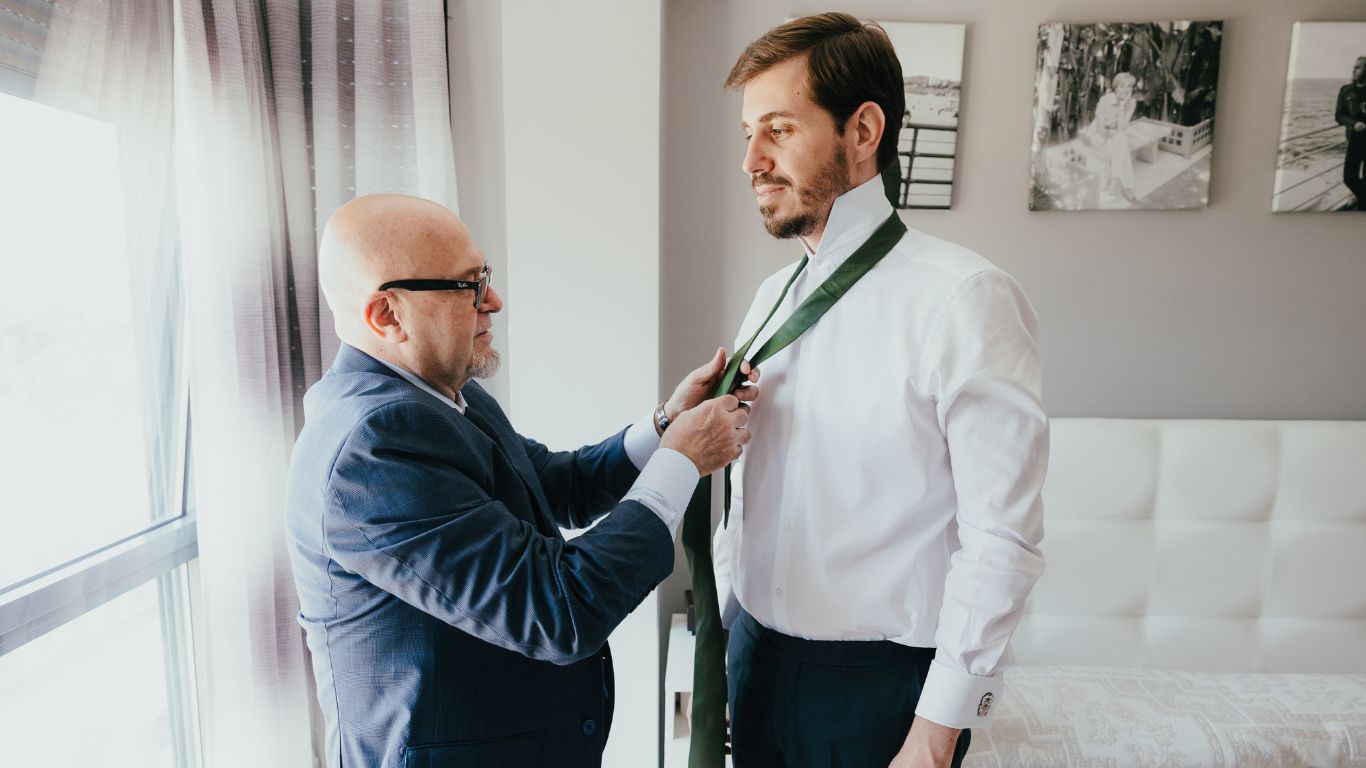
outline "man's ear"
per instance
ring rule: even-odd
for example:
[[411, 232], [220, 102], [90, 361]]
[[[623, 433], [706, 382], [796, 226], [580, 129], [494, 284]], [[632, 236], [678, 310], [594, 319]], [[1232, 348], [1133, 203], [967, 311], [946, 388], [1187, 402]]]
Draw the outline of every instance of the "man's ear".
[[885, 116], [879, 105], [870, 100], [860, 105], [849, 118], [846, 134], [852, 129], [854, 142], [852, 164], [857, 165], [871, 158], [876, 162], [877, 151], [885, 129]]
[[367, 326], [375, 335], [391, 343], [400, 343], [407, 340], [407, 335], [401, 321], [391, 293], [387, 291], [377, 291], [369, 297], [364, 309], [364, 319]]

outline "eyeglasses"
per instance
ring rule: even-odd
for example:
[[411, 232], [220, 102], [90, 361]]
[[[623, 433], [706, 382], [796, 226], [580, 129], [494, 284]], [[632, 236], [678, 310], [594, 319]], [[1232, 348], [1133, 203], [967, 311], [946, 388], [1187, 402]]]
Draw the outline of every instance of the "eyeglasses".
[[473, 306], [477, 308], [483, 305], [492, 276], [492, 271], [490, 267], [486, 266], [477, 281], [437, 279], [406, 279], [390, 281], [381, 285], [377, 290], [383, 291], [397, 288], [412, 291], [439, 291], [471, 289], [475, 290]]

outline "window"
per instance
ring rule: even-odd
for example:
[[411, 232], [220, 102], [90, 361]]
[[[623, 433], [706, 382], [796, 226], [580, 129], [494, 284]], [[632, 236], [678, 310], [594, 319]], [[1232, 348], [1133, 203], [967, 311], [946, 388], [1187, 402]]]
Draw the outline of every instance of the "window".
[[0, 658], [0, 749], [7, 765], [116, 765], [174, 768], [188, 763], [198, 748], [181, 734], [193, 734], [187, 727], [193, 703], [175, 680], [189, 678], [190, 659], [175, 652], [178, 641], [163, 634], [167, 624], [164, 613], [183, 578], [181, 569], [162, 577], [149, 581]]
[[[0, 92], [0, 238], [0, 278], [8, 290], [0, 308], [0, 565], [0, 765], [109, 764], [189, 766], [199, 765], [186, 582], [197, 547], [193, 512], [187, 508], [187, 392], [180, 354], [182, 315], [172, 196], [141, 195], [141, 179], [116, 125]], [[74, 721], [96, 753], [77, 757], [68, 734]]]

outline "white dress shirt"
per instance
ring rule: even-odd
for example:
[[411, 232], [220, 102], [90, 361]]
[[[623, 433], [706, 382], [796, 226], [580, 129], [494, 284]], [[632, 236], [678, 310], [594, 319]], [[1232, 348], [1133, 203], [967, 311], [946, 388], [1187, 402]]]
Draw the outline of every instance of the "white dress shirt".
[[[761, 624], [788, 635], [815, 640], [885, 640], [938, 649], [917, 707], [917, 715], [952, 728], [988, 726], [1002, 691], [1000, 672], [1009, 663], [1008, 642], [1020, 619], [1027, 595], [1043, 571], [1041, 489], [1048, 456], [1048, 421], [1041, 404], [1035, 314], [1016, 281], [977, 254], [913, 229], [800, 339], [759, 366], [763, 396], [754, 403], [749, 426], [752, 440], [734, 469], [729, 527], [718, 530], [715, 541], [718, 587], [728, 623], [735, 614], [734, 597]], [[805, 298], [892, 213], [879, 177], [837, 198], [817, 250], [753, 348], [758, 349]], [[777, 299], [795, 264], [769, 277], [759, 289], [736, 342], [747, 340]]]
[[[684, 455], [671, 449], [658, 450], [660, 439], [654, 427], [653, 412], [629, 426], [623, 438], [624, 448], [633, 465], [641, 471], [636, 481], [622, 499], [638, 501], [655, 513], [668, 528], [671, 536], [675, 535], [699, 478], [696, 466]], [[463, 394], [457, 390], [455, 401], [442, 394], [417, 375], [388, 361], [375, 358], [408, 381], [463, 415], [467, 407]]]

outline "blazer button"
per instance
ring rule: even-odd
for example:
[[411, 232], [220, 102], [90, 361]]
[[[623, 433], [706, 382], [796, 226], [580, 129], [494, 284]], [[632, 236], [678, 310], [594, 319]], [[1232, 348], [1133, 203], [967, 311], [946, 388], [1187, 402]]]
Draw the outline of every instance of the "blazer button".
[[583, 722], [581, 727], [582, 733], [586, 736], [593, 736], [596, 732], [598, 727], [596, 721], [592, 719], [588, 719]]

